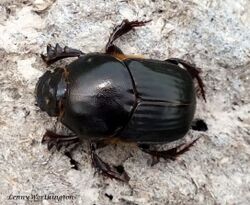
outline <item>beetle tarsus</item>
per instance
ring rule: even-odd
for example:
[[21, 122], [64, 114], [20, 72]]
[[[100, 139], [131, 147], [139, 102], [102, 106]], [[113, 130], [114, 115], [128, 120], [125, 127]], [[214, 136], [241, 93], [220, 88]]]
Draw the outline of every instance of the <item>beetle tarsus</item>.
[[96, 171], [101, 174], [110, 178], [113, 179], [113, 178], [127, 183], [129, 180], [130, 179], [128, 175], [124, 169], [122, 165], [116, 166], [110, 165], [103, 161], [95, 152], [95, 145], [92, 143], [90, 143], [90, 147], [92, 163], [93, 167], [96, 168]]
[[84, 55], [84, 53], [79, 50], [71, 48], [66, 46], [63, 48], [57, 43], [55, 47], [52, 47], [51, 44], [48, 44], [47, 47], [47, 55], [41, 54], [41, 56], [45, 63], [48, 65], [52, 64], [59, 60], [70, 57], [78, 57], [82, 55]]
[[178, 146], [174, 148], [167, 150], [162, 151], [152, 150], [150, 149], [149, 145], [138, 145], [138, 146], [141, 150], [142, 151], [146, 153], [151, 155], [152, 157], [152, 161], [151, 166], [152, 166], [158, 163], [160, 158], [167, 159], [175, 160], [178, 156], [184, 153], [190, 149], [199, 138], [196, 139], [188, 143], [185, 143]]
[[118, 48], [119, 50], [120, 51], [121, 51], [118, 47], [114, 46], [113, 42], [120, 37], [125, 34], [132, 30], [133, 28], [138, 27], [144, 26], [147, 23], [151, 21], [152, 20], [144, 21], [130, 21], [126, 19], [124, 20], [123, 20], [121, 24], [116, 26], [110, 36], [108, 43], [106, 45], [105, 49], [106, 53], [110, 54], [114, 52], [114, 50]]
[[177, 65], [180, 64], [188, 71], [191, 76], [197, 80], [201, 93], [202, 96], [205, 102], [206, 102], [205, 90], [204, 89], [204, 84], [202, 80], [199, 75], [200, 71], [200, 69], [192, 65], [184, 60], [177, 58], [169, 58], [171, 59], [167, 59], [166, 61]]

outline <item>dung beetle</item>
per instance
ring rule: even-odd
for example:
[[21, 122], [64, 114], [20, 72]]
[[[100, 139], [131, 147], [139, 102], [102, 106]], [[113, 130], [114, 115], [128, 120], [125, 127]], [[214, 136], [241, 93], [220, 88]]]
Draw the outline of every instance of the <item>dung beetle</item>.
[[[196, 107], [196, 95], [193, 80], [197, 80], [202, 96], [205, 101], [205, 94], [203, 82], [199, 76], [199, 70], [194, 66], [181, 59], [171, 58], [164, 61], [160, 60], [144, 59], [137, 56], [126, 55], [114, 44], [115, 40], [136, 27], [143, 26], [150, 21], [133, 21], [123, 20], [121, 24], [115, 27], [105, 47], [105, 53], [92, 53], [86, 54], [79, 50], [67, 47], [62, 48], [57, 43], [55, 47], [47, 45], [47, 55], [42, 55], [43, 60], [49, 65], [63, 58], [74, 57], [79, 57], [65, 67], [56, 68], [53, 72], [47, 71], [39, 80], [36, 86], [36, 101], [41, 110], [47, 112], [49, 116], [58, 117], [59, 121], [76, 134], [67, 136], [48, 131], [44, 134], [42, 142], [47, 143], [49, 151], [53, 146], [60, 150], [62, 146], [77, 144], [83, 139], [88, 140], [90, 146], [92, 163], [105, 176], [128, 182], [129, 178], [122, 166], [115, 167], [104, 162], [95, 152], [98, 145], [102, 145], [121, 142], [134, 143], [143, 151], [156, 157], [172, 158], [187, 150], [195, 141], [164, 151], [158, 151], [150, 149], [150, 145], [167, 143], [183, 138], [190, 128], [192, 123]], [[67, 156], [71, 157], [68, 152]]]

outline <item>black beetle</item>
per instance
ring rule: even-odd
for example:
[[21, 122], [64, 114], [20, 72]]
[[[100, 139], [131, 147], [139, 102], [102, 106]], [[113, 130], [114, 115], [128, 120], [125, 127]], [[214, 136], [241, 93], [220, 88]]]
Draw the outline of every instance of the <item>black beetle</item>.
[[128, 181], [128, 177], [122, 166], [115, 167], [107, 164], [99, 158], [95, 152], [96, 144], [106, 144], [120, 142], [132, 142], [138, 144], [140, 149], [154, 156], [161, 157], [173, 157], [187, 150], [194, 142], [165, 151], [152, 151], [148, 145], [168, 143], [182, 138], [189, 130], [194, 116], [196, 105], [196, 98], [193, 78], [197, 79], [203, 98], [205, 99], [204, 86], [200, 78], [198, 69], [181, 59], [173, 58], [164, 61], [147, 59], [125, 55], [118, 47], [113, 44], [115, 40], [135, 27], [144, 26], [148, 21], [131, 21], [125, 20], [114, 29], [105, 48], [105, 53], [95, 53], [85, 54], [78, 50], [67, 47], [61, 48], [57, 43], [55, 47], [48, 45], [47, 50], [47, 55], [42, 55], [43, 60], [49, 65], [61, 59], [69, 57], [80, 57], [65, 67], [55, 69], [54, 72], [47, 71], [39, 80], [36, 87], [36, 95], [37, 105], [51, 116], [57, 117], [67, 127], [74, 132], [75, 136], [62, 136], [47, 130], [42, 141], [48, 143], [49, 150], [54, 146], [59, 150], [62, 146], [77, 143], [82, 139], [89, 139], [93, 165], [106, 175], [124, 181]]

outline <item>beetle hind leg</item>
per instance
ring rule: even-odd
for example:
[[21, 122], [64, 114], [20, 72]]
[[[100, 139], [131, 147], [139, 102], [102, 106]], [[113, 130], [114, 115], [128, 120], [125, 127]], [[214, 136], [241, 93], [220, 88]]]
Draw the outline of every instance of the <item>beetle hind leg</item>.
[[110, 165], [103, 161], [95, 152], [95, 144], [91, 143], [90, 142], [90, 147], [92, 163], [93, 167], [96, 168], [96, 171], [103, 175], [113, 179], [113, 178], [127, 183], [129, 180], [130, 179], [128, 175], [124, 169], [122, 165], [116, 166]]
[[200, 74], [200, 70], [196, 67], [192, 65], [184, 60], [177, 58], [171, 58], [164, 61], [166, 61], [172, 63], [176, 65], [180, 64], [188, 71], [191, 76], [197, 80], [201, 93], [202, 96], [206, 103], [205, 89], [204, 91], [204, 84], [201, 78], [200, 77], [199, 72]]
[[199, 138], [196, 139], [188, 143], [185, 143], [178, 146], [174, 148], [167, 150], [162, 151], [152, 150], [150, 149], [149, 145], [141, 144], [137, 146], [142, 150], [140, 151], [142, 151], [146, 153], [151, 155], [152, 157], [152, 161], [151, 166], [152, 166], [158, 163], [160, 158], [167, 159], [175, 160], [178, 156], [184, 153], [190, 149]]
[[55, 47], [52, 47], [49, 43], [47, 46], [47, 55], [41, 54], [41, 56], [45, 63], [48, 65], [52, 64], [59, 60], [70, 57], [78, 57], [82, 55], [84, 55], [84, 53], [79, 50], [71, 48], [66, 46], [63, 48], [57, 43]]

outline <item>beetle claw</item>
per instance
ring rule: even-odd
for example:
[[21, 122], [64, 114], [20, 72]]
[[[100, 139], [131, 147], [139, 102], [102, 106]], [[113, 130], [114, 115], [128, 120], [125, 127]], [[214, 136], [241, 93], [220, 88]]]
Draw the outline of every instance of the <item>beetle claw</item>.
[[56, 146], [57, 151], [60, 151], [61, 147], [62, 149], [63, 144], [59, 143], [57, 143]]
[[158, 156], [152, 156], [152, 158], [151, 167], [152, 167], [158, 163], [159, 163], [160, 159]]
[[63, 51], [62, 47], [57, 43], [56, 44], [55, 49], [55, 53], [62, 53]]
[[52, 141], [49, 141], [47, 145], [47, 148], [49, 151], [53, 148], [54, 144]]
[[56, 62], [57, 61], [64, 58], [73, 57], [79, 57], [80, 55], [84, 55], [84, 53], [79, 50], [67, 47], [62, 48], [57, 42], [54, 48], [51, 44], [48, 44], [47, 47], [47, 55], [41, 54], [41, 56], [44, 61], [47, 65], [49, 65]]

